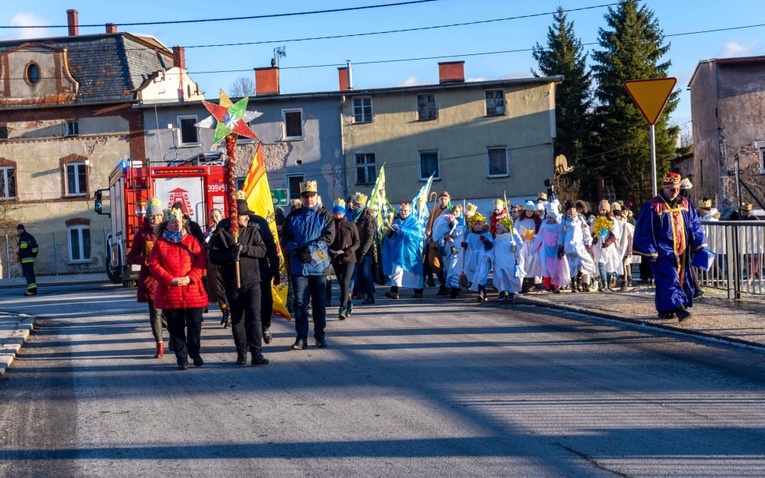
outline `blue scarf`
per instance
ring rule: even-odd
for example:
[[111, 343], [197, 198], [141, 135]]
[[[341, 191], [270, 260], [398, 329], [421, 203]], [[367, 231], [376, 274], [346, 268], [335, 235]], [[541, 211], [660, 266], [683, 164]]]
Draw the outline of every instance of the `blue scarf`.
[[180, 231], [178, 232], [171, 232], [167, 230], [166, 229], [163, 233], [163, 238], [170, 242], [175, 243], [180, 243], [183, 237], [183, 235]]
[[351, 218], [348, 218], [355, 224], [358, 220], [363, 211], [365, 210], [366, 206], [364, 206], [353, 210], [352, 213]]

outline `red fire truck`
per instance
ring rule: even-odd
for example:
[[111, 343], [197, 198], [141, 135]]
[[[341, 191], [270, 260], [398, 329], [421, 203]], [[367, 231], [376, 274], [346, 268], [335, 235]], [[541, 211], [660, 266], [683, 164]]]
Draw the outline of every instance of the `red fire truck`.
[[[145, 217], [147, 200], [157, 196], [165, 208], [170, 208], [173, 204], [180, 203], [185, 214], [204, 229], [207, 225], [209, 209], [217, 208], [223, 211], [224, 217], [228, 216], [227, 191], [228, 171], [219, 153], [204, 153], [178, 164], [160, 166], [129, 160], [122, 160], [109, 176], [109, 188], [95, 191], [95, 211], [99, 214], [108, 214], [111, 219], [111, 231], [107, 236], [106, 273], [113, 284], [121, 283], [128, 288], [134, 286], [141, 266], [128, 264], [127, 258], [135, 232], [140, 229]], [[109, 210], [104, 210], [103, 202], [108, 192]]]

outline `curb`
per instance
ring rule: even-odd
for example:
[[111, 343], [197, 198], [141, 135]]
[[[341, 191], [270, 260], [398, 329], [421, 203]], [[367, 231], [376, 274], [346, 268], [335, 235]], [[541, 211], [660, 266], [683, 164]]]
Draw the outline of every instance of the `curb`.
[[765, 345], [759, 343], [731, 337], [726, 337], [690, 329], [664, 324], [654, 322], [647, 319], [637, 319], [606, 312], [594, 311], [581, 307], [553, 303], [539, 300], [516, 296], [515, 303], [556, 310], [558, 310], [586, 315], [638, 325], [655, 328], [707, 339], [754, 347], [761, 349], [765, 349]]
[[[77, 280], [62, 280], [57, 282], [55, 281], [37, 281], [38, 287], [62, 286], [67, 285], [105, 284], [111, 284], [108, 279], [79, 279]], [[4, 283], [0, 279], [0, 289], [7, 289], [18, 288], [21, 290], [26, 290], [26, 282], [14, 283]]]
[[[0, 346], [0, 375], [4, 375], [7, 368], [11, 365], [19, 351], [27, 340], [31, 332], [34, 328], [35, 322], [35, 318], [27, 315], [20, 315], [18, 323], [15, 330], [11, 331], [9, 336], [5, 338]], [[13, 317], [10, 313], [6, 315]]]

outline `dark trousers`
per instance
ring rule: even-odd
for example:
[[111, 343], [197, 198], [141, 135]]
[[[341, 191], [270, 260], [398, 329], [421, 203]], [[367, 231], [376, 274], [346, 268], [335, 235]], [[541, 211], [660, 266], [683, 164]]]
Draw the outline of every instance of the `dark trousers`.
[[372, 275], [372, 270], [373, 258], [371, 254], [367, 254], [360, 262], [356, 264], [353, 275], [354, 279], [357, 279], [358, 289], [359, 292], [364, 294], [368, 298], [374, 298], [375, 290], [374, 281]]
[[166, 327], [166, 323], [163, 323], [163, 319], [162, 310], [155, 308], [153, 301], [149, 301], [148, 303], [152, 333], [154, 337], [156, 343], [163, 342], [162, 334], [162, 330], [163, 326]]
[[261, 314], [261, 322], [263, 331], [271, 327], [271, 321], [273, 313], [273, 302], [272, 287], [273, 277], [269, 275], [261, 275], [261, 309], [260, 307]]
[[351, 297], [350, 284], [351, 279], [355, 267], [355, 263], [349, 263], [337, 264], [333, 263], [332, 265], [340, 287], [340, 301], [339, 305], [341, 310], [348, 305], [352, 305]]
[[295, 324], [297, 339], [306, 341], [309, 327], [308, 322], [308, 311], [309, 297], [312, 304], [312, 315], [314, 326], [314, 337], [317, 339], [324, 339], [325, 334], [324, 330], [326, 325], [326, 291], [327, 277], [323, 275], [313, 276], [302, 276], [292, 275], [291, 277], [294, 290], [295, 305]]
[[199, 355], [200, 348], [203, 308], [180, 309], [167, 309], [163, 310], [167, 322], [170, 339], [173, 343], [176, 358], [179, 364], [188, 362], [189, 357], [193, 358]]
[[22, 271], [27, 283], [28, 290], [32, 290], [37, 288], [36, 279], [34, 271], [34, 262], [28, 263], [22, 263]]
[[260, 355], [262, 351], [261, 295], [260, 283], [255, 282], [239, 289], [231, 287], [226, 290], [227, 299], [231, 308], [232, 322], [232, 331], [237, 353], [246, 353], [248, 344], [253, 355]]

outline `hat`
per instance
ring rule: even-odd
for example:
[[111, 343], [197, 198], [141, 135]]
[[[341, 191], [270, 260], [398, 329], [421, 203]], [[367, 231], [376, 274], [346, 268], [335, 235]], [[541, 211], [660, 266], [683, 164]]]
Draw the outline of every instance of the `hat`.
[[158, 197], [154, 197], [149, 199], [147, 203], [146, 210], [146, 215], [148, 216], [163, 215], [162, 205]]
[[578, 208], [582, 208], [585, 213], [589, 212], [589, 204], [582, 200], [578, 200], [575, 202], [575, 206]]
[[568, 199], [565, 203], [565, 208], [566, 210], [570, 209], [575, 208], [575, 206], [573, 202], [569, 200]]
[[446, 197], [451, 198], [450, 194], [446, 191], [444, 191], [440, 194], [439, 198], [442, 197]]
[[357, 204], [362, 205], [366, 205], [368, 200], [368, 196], [360, 192], [357, 192], [354, 197], [353, 201]]
[[346, 205], [345, 201], [341, 198], [337, 198], [333, 203], [332, 214], [338, 214], [336, 213], [345, 214], [346, 212], [345, 205]]
[[742, 211], [752, 211], [753, 207], [754, 206], [750, 203], [743, 203], [741, 207]]
[[182, 220], [184, 219], [184, 214], [182, 210], [178, 208], [173, 208], [171, 209], [167, 209], [164, 211], [165, 219], [167, 221], [175, 219]]
[[708, 210], [712, 208], [712, 200], [708, 198], [703, 198], [699, 203], [698, 205], [698, 209], [704, 209]]
[[497, 223], [502, 225], [509, 231], [511, 230], [513, 226], [513, 222], [510, 216], [508, 215], [504, 215]]
[[598, 210], [604, 210], [611, 211], [611, 207], [609, 203], [606, 199], [603, 199], [599, 204], [598, 208], [600, 209]]
[[308, 180], [310, 181], [300, 182], [300, 192], [301, 196], [306, 195], [314, 195], [318, 193], [317, 184], [316, 180]]
[[472, 219], [472, 223], [475, 224], [476, 222], [480, 222], [484, 223], [486, 222], [486, 218], [480, 213], [476, 213], [473, 217]]
[[297, 208], [302, 207], [302, 201], [299, 199], [293, 199], [291, 203], [291, 205], [293, 208]]
[[530, 200], [528, 200], [524, 205], [524, 210], [527, 211], [534, 211], [535, 209], [535, 204]]
[[680, 185], [681, 181], [681, 176], [677, 173], [670, 172], [668, 173], [667, 173], [663, 181], [663, 187], [676, 185]]
[[237, 190], [235, 194], [235, 199], [238, 200], [246, 200], [246, 196], [244, 191], [242, 190]]
[[538, 203], [536, 206], [536, 210], [539, 211], [544, 211], [545, 209], [545, 205], [542, 203]]
[[237, 207], [237, 215], [247, 215], [254, 214], [249, 208], [246, 200], [241, 199], [237, 199], [236, 201]]
[[502, 199], [495, 199], [493, 203], [495, 209], [500, 209], [500, 210], [504, 209], [504, 203]]
[[612, 204], [612, 208], [611, 208], [613, 212], [620, 211], [622, 210], [621, 204], [619, 202], [615, 202]]
[[17, 226], [17, 230], [25, 230], [25, 228], [23, 224], [18, 224]]
[[[547, 203], [546, 208], [545, 208], [548, 216], [552, 215], [556, 217], [556, 219], [560, 219], [560, 212], [559, 207], [560, 205], [558, 200], [554, 200], [554, 201]], [[539, 206], [537, 208], [539, 211]]]
[[538, 200], [547, 201], [548, 198], [546, 193], [544, 192], [540, 192], [538, 196]]
[[465, 214], [467, 217], [471, 217], [476, 214], [477, 210], [477, 205], [471, 203], [467, 203], [467, 211], [466, 209]]

